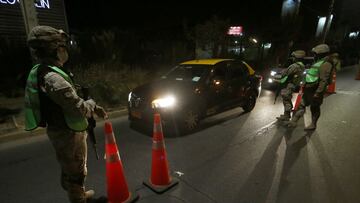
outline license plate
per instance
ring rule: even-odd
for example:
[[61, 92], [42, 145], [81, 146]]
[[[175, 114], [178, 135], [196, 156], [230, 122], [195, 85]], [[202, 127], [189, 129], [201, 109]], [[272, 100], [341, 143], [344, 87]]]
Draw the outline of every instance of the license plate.
[[131, 110], [131, 115], [136, 118], [141, 119], [142, 118], [141, 113], [142, 112], [132, 111]]

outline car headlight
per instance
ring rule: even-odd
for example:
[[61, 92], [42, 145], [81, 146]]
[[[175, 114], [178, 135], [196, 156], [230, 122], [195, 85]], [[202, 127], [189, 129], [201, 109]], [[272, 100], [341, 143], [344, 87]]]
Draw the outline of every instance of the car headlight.
[[271, 71], [270, 74], [272, 76], [274, 76], [278, 73], [275, 71]]
[[268, 83], [273, 83], [274, 82], [273, 79], [269, 78], [268, 81]]
[[167, 96], [165, 97], [159, 98], [152, 101], [152, 107], [155, 108], [166, 108], [173, 107], [175, 105], [176, 101], [175, 97], [171, 96]]
[[130, 92], [128, 96], [128, 102], [130, 102], [132, 96], [132, 92]]

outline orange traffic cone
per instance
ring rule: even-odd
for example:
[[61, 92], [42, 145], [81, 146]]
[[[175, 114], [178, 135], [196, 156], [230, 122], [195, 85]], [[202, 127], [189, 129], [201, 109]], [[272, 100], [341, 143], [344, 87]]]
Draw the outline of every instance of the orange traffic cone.
[[333, 71], [332, 76], [332, 81], [328, 86], [326, 94], [327, 93], [332, 94], [336, 93], [335, 89], [336, 85], [335, 86], [336, 82], [336, 71]]
[[301, 102], [303, 93], [303, 86], [301, 86], [298, 94], [296, 98], [295, 103], [293, 106], [294, 106], [292, 111], [296, 111], [298, 108]]
[[106, 158], [106, 167], [107, 185], [107, 189], [108, 203], [128, 203], [135, 202], [139, 196], [135, 193], [129, 192], [127, 183], [123, 172], [123, 168], [120, 157], [113, 131], [111, 122], [105, 122], [105, 138], [106, 146], [105, 144]]
[[360, 68], [358, 72], [358, 73], [355, 79], [356, 80], [360, 80]]
[[144, 180], [144, 185], [145, 185], [155, 192], [160, 194], [166, 191], [174, 186], [179, 182], [177, 179], [170, 176], [169, 171], [167, 158], [163, 133], [162, 130], [160, 114], [156, 113], [154, 116], [153, 140], [152, 149], [152, 161], [151, 176], [149, 180]]

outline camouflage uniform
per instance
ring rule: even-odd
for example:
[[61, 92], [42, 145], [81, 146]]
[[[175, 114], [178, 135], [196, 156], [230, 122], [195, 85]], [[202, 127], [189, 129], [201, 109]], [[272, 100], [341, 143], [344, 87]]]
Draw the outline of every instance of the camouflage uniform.
[[[312, 130], [316, 129], [316, 125], [321, 113], [320, 111], [320, 107], [323, 101], [324, 94], [325, 94], [328, 85], [331, 80], [332, 75], [332, 71], [334, 71], [334, 64], [336, 64], [335, 57], [326, 56], [322, 59], [325, 61], [321, 65], [319, 69], [319, 79], [317, 83], [311, 84], [306, 83], [304, 87], [304, 91], [301, 102], [298, 109], [293, 116], [293, 117], [289, 123], [287, 123], [288, 127], [295, 127], [298, 120], [305, 114], [306, 106], [310, 106], [311, 113], [312, 117], [312, 121], [310, 125], [305, 128], [305, 130]], [[321, 44], [317, 46], [322, 46]]]
[[28, 40], [32, 52], [39, 61], [40, 65], [37, 72], [39, 95], [40, 102], [41, 120], [38, 126], [47, 127], [47, 134], [55, 150], [57, 159], [61, 168], [61, 185], [68, 193], [69, 198], [71, 203], [86, 203], [86, 198], [95, 192], [93, 191], [85, 192], [85, 188], [84, 184], [87, 173], [87, 145], [86, 141], [87, 135], [86, 131], [77, 132], [69, 127], [64, 115], [72, 115], [84, 118], [89, 118], [94, 113], [101, 117], [106, 117], [106, 112], [92, 100], [84, 100], [79, 97], [74, 86], [58, 73], [52, 70], [49, 66], [56, 66], [62, 69], [62, 64], [66, 62], [67, 58], [67, 52], [65, 48], [58, 48], [65, 45], [58, 42], [65, 40], [58, 36], [63, 33], [59, 30], [46, 26], [37, 26], [30, 32]]
[[297, 50], [292, 53], [292, 56], [295, 57], [294, 60], [299, 61], [292, 64], [286, 69], [282, 75], [282, 79], [283, 78], [287, 77], [285, 84], [287, 85], [281, 90], [281, 94], [283, 102], [284, 108], [284, 114], [279, 117], [277, 117], [278, 120], [285, 121], [289, 120], [291, 117], [291, 112], [293, 107], [292, 100], [292, 95], [293, 93], [300, 84], [302, 77], [304, 69], [305, 68], [302, 62], [299, 60], [305, 56], [305, 52], [301, 50]]
[[[60, 106], [63, 111], [71, 111], [76, 114], [81, 114], [87, 117], [91, 117], [91, 113], [95, 111], [96, 105], [94, 101], [90, 100], [85, 101], [78, 96], [74, 88], [63, 77], [56, 73], [52, 72], [47, 72], [43, 78], [44, 84], [40, 84], [40, 88], [44, 90], [46, 95], [50, 101], [43, 102], [47, 104], [54, 102], [43, 109], [48, 126], [47, 127], [47, 134], [55, 150], [58, 161], [61, 167], [61, 185], [68, 193], [69, 198], [71, 202], [85, 202], [85, 190], [84, 183], [87, 173], [87, 169], [86, 165], [87, 161], [87, 146], [86, 141], [87, 135], [86, 131], [80, 132], [75, 132], [67, 127], [62, 114], [57, 114], [56, 105]], [[43, 101], [47, 98], [43, 98]]]
[[301, 81], [302, 74], [304, 70], [304, 66], [302, 66], [296, 63], [290, 65], [288, 69], [286, 70], [285, 75], [289, 77], [292, 76], [293, 78], [288, 83], [285, 88], [281, 90], [281, 95], [283, 100], [284, 110], [285, 113], [290, 113], [291, 112], [293, 107], [292, 100], [292, 96], [293, 92], [295, 92], [296, 87], [298, 87]]

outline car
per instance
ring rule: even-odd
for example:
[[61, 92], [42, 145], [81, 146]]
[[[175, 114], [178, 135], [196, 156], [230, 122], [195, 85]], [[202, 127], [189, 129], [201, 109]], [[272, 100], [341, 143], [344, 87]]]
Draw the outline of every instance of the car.
[[[272, 68], [270, 68], [270, 72], [269, 72], [267, 77], [266, 78], [264, 85], [265, 86], [271, 89], [275, 89], [279, 86], [279, 82], [282, 77], [283, 72], [285, 71], [288, 66], [293, 62], [289, 61], [288, 61], [286, 65], [283, 65], [279, 64], [279, 65]], [[305, 64], [305, 69], [308, 69], [314, 62], [314, 57], [305, 57], [303, 60], [304, 66]]]
[[261, 76], [257, 75], [252, 67], [245, 62], [240, 60], [230, 59], [201, 59], [183, 62], [172, 69], [159, 79], [137, 87], [129, 93], [128, 102], [128, 117], [131, 126], [135, 122], [151, 126], [154, 112], [160, 113], [164, 127], [175, 126], [179, 133], [187, 133], [192, 131], [197, 128], [200, 121], [204, 118], [224, 111], [236, 107], [242, 107], [245, 112], [250, 112], [255, 106], [256, 102], [261, 90]]

